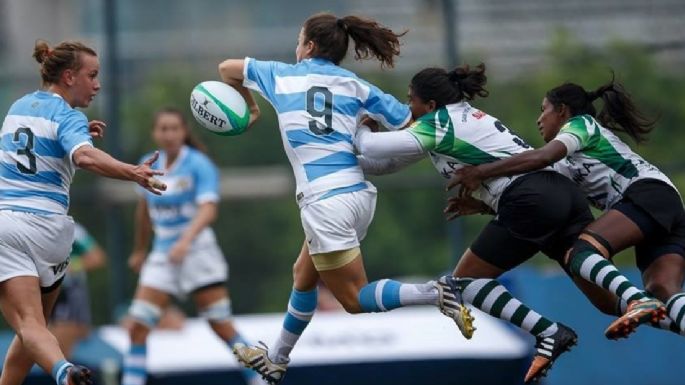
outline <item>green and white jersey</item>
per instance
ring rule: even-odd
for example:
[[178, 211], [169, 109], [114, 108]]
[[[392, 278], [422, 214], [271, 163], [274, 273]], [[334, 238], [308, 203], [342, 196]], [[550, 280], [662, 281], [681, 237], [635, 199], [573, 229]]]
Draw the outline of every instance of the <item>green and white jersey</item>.
[[554, 165], [556, 170], [574, 181], [581, 189], [592, 204], [599, 209], [607, 210], [621, 199], [626, 189], [634, 182], [643, 179], [655, 179], [660, 180], [674, 187], [670, 179], [654, 166], [635, 153], [620, 139], [611, 131], [603, 127], [590, 115], [581, 115], [572, 118], [561, 128], [555, 139], [563, 143], [567, 149], [567, 157]]
[[[448, 105], [423, 116], [407, 129], [411, 133], [417, 138], [423, 148], [429, 152], [432, 162], [442, 176], [448, 179], [459, 169], [466, 165], [477, 165], [495, 161], [532, 149], [529, 145], [503, 125], [499, 120], [473, 107], [465, 102]], [[519, 176], [489, 178], [484, 181], [476, 192], [479, 198], [492, 208], [496, 210], [501, 195], [508, 185]]]

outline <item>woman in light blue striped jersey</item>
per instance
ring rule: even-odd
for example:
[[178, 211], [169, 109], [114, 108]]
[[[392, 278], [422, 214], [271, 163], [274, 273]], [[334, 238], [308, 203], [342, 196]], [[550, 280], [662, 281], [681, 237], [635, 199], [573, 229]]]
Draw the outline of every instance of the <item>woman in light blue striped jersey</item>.
[[[161, 179], [169, 187], [164, 195], [158, 196], [141, 190], [136, 212], [134, 249], [128, 263], [140, 276], [137, 289], [129, 311], [132, 322], [129, 328], [130, 348], [124, 359], [121, 385], [144, 385], [147, 380], [147, 341], [149, 333], [158, 323], [172, 296], [183, 298], [187, 295], [191, 296], [197, 307], [199, 315], [207, 320], [215, 334], [230, 347], [237, 343], [246, 343], [233, 326], [231, 304], [226, 285], [228, 278], [228, 266], [211, 227], [218, 214], [219, 190], [219, 174], [217, 168], [204, 152], [204, 146], [191, 133], [186, 118], [180, 110], [166, 107], [155, 113], [152, 132], [153, 140], [161, 150], [159, 160], [150, 166], [154, 169], [164, 171], [165, 175]], [[242, 373], [248, 385], [265, 384], [253, 371], [244, 369]], [[153, 231], [152, 250], [148, 251]]]
[[44, 89], [24, 95], [10, 107], [2, 126], [0, 149], [0, 270], [0, 307], [5, 319], [17, 334], [9, 347], [0, 380], [5, 385], [20, 385], [34, 363], [53, 376], [57, 385], [87, 385], [92, 383], [88, 369], [74, 365], [66, 360], [55, 337], [46, 329], [46, 318], [51, 312], [59, 292], [59, 287], [69, 263], [69, 254], [74, 236], [74, 222], [67, 214], [69, 203], [69, 188], [76, 168], [81, 168], [106, 177], [134, 181], [155, 195], [167, 188], [154, 177], [162, 174], [150, 168], [157, 155], [137, 166], [120, 162], [93, 146], [91, 136], [102, 136], [104, 123], [96, 121], [89, 123], [85, 115], [76, 108], [87, 108], [100, 89], [98, 56], [93, 49], [79, 42], [62, 42], [52, 49], [45, 41], [37, 41], [33, 56], [41, 65], [40, 71]]
[[445, 301], [444, 286], [437, 282], [422, 284], [405, 284], [387, 279], [368, 283], [359, 246], [373, 218], [376, 200], [376, 189], [365, 177], [355, 153], [353, 140], [361, 117], [368, 115], [390, 129], [400, 129], [410, 122], [411, 114], [407, 106], [339, 65], [347, 53], [350, 38], [354, 41], [355, 59], [375, 58], [385, 67], [392, 67], [399, 52], [399, 39], [405, 33], [397, 33], [373, 20], [354, 16], [337, 17], [329, 13], [315, 14], [306, 20], [300, 32], [296, 49], [296, 64], [256, 60], [252, 58], [226, 60], [218, 66], [222, 79], [241, 93], [253, 111], [259, 110], [248, 89], [256, 91], [269, 101], [278, 114], [279, 126], [284, 148], [292, 166], [297, 185], [296, 196], [306, 240], [294, 266], [294, 284], [280, 336], [270, 348], [244, 346], [233, 350], [242, 362], [255, 369], [273, 384], [281, 381], [290, 360], [290, 352], [313, 316], [317, 300], [316, 282], [321, 278], [345, 309], [351, 313], [387, 311], [401, 306], [426, 304], [438, 306], [466, 330], [471, 318], [456, 301]]

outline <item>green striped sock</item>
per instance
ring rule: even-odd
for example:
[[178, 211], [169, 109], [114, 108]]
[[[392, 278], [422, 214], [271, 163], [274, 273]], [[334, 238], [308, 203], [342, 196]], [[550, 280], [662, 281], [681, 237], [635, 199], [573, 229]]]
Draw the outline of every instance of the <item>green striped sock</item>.
[[509, 322], [527, 331], [535, 336], [546, 337], [551, 335], [557, 331], [557, 325], [553, 322], [529, 308], [515, 298], [497, 281], [493, 279], [485, 279], [457, 278], [457, 282], [462, 292], [463, 299], [477, 308], [493, 316]]
[[685, 293], [678, 293], [678, 294], [671, 296], [666, 303], [666, 305], [669, 317], [674, 322], [677, 327], [680, 334], [685, 334]]
[[615, 294], [627, 303], [645, 298], [645, 294], [631, 283], [626, 277], [622, 275], [612, 263], [597, 253], [587, 252], [575, 254], [569, 266], [572, 273], [598, 285], [606, 289]]

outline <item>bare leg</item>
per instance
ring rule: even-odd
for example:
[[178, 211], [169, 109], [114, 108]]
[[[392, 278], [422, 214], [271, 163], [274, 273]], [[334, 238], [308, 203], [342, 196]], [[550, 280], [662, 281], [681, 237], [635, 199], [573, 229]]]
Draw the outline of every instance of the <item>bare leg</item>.
[[359, 301], [359, 293], [360, 289], [369, 283], [365, 271], [361, 254], [350, 263], [334, 270], [320, 271], [319, 275], [329, 289], [347, 312], [354, 314], [362, 311]]
[[60, 347], [67, 358], [70, 359], [72, 355], [75, 345], [82, 339], [88, 336], [89, 332], [89, 327], [88, 325], [70, 321], [61, 321], [57, 322], [54, 322], [49, 325], [49, 329], [54, 336], [56, 337], [60, 344]]
[[[228, 301], [228, 290], [223, 286], [213, 286], [215, 287], [206, 288], [194, 293], [193, 297], [197, 308], [201, 313], [212, 305], [224, 300]], [[217, 335], [224, 341], [228, 341], [234, 338], [237, 333], [229, 317], [228, 313], [226, 318], [222, 320], [209, 320], [210, 326]]]
[[685, 336], [685, 294], [683, 291], [683, 282], [685, 278], [685, 258], [677, 254], [667, 254], [660, 257], [650, 264], [643, 274], [643, 281], [648, 292], [666, 304], [668, 317], [659, 322], [659, 327], [675, 332]]
[[56, 290], [46, 295], [44, 302], [41, 295], [38, 277], [19, 276], [0, 283], [0, 308], [5, 319], [17, 334], [9, 349], [0, 383], [6, 385], [20, 384], [32, 366], [33, 362], [37, 363], [46, 373], [50, 373], [54, 365], [59, 361], [65, 359], [57, 340], [49, 331], [46, 324], [46, 314], [50, 313], [57, 297], [58, 291]]

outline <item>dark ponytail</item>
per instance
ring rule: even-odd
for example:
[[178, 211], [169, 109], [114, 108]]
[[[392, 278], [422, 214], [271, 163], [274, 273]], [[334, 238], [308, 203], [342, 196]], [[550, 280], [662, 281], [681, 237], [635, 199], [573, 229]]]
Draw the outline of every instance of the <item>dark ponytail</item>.
[[399, 37], [403, 36], [407, 31], [397, 34], [374, 20], [355, 16], [347, 16], [339, 18], [329, 13], [319, 13], [308, 18], [303, 25], [304, 41], [311, 41], [315, 43], [315, 50], [311, 57], [319, 57], [329, 60], [337, 65], [343, 60], [347, 53], [350, 36], [355, 42], [355, 60], [367, 59], [372, 57], [380, 61], [382, 67], [394, 67], [394, 56], [399, 56], [400, 50]]
[[[577, 84], [571, 83], [566, 83], [547, 92], [546, 97], [551, 104], [558, 108], [563, 104], [569, 108], [571, 117], [586, 114], [595, 117], [601, 125], [615, 132], [624, 132], [632, 138], [638, 144], [647, 140], [647, 134], [652, 131], [656, 120], [648, 118], [638, 109], [630, 96], [621, 84], [615, 82], [612, 73], [612, 80], [593, 91], [587, 91]], [[598, 114], [592, 102], [601, 98], [604, 104], [602, 109]]]
[[425, 102], [432, 100], [436, 101], [436, 107], [438, 108], [465, 100], [473, 100], [477, 96], [486, 97], [490, 94], [484, 87], [487, 82], [487, 77], [485, 74], [485, 65], [482, 63], [472, 69], [466, 64], [456, 68], [448, 72], [441, 68], [427, 68], [414, 75], [410, 84], [413, 94], [417, 96]]
[[155, 113], [153, 121], [153, 125], [156, 125], [158, 120], [162, 114], [171, 114], [177, 116], [185, 130], [186, 136], [185, 134], [184, 144], [206, 154], [207, 154], [207, 148], [192, 132], [189, 126], [188, 121], [186, 117], [181, 110], [174, 107], [163, 107]]

